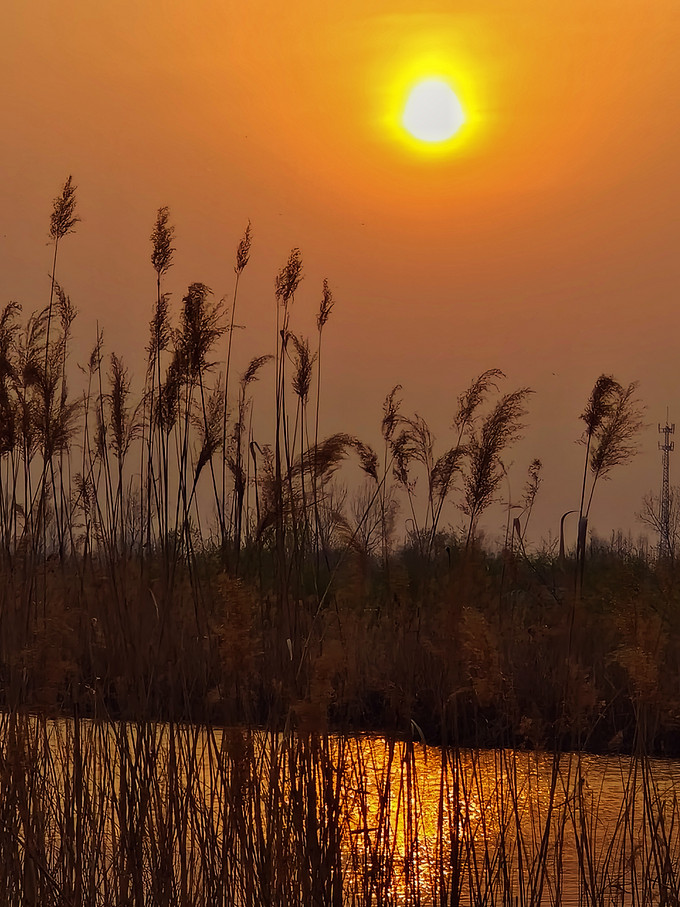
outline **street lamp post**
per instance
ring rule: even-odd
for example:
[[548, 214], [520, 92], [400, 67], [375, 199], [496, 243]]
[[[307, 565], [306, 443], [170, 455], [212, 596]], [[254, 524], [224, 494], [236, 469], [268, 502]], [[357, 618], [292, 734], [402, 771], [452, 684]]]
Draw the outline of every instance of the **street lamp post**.
[[564, 565], [565, 556], [564, 533], [564, 524], [565, 518], [569, 515], [573, 513], [577, 513], [577, 510], [571, 510], [564, 513], [561, 518], [560, 523], [560, 533], [559, 556], [560, 562]]

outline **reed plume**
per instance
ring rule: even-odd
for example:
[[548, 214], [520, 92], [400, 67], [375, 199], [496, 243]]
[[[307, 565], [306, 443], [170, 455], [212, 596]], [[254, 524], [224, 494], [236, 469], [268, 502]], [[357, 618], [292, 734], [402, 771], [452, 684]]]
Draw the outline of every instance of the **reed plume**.
[[[148, 420], [144, 418], [144, 425], [148, 422], [146, 469], [146, 546], [151, 544], [152, 496], [155, 500], [159, 523], [164, 536], [167, 531], [168, 490], [168, 455], [165, 434], [160, 424], [164, 417], [161, 411], [164, 405], [162, 394], [162, 353], [171, 347], [173, 334], [169, 317], [169, 294], [162, 292], [162, 278], [172, 266], [175, 249], [172, 244], [174, 239], [174, 226], [169, 223], [169, 210], [166, 205], [158, 209], [150, 239], [152, 247], [151, 262], [156, 274], [156, 298], [153, 316], [150, 322], [150, 337], [147, 349], [147, 379], [150, 383], [148, 394]], [[159, 493], [154, 462], [154, 429], [158, 425], [158, 434], [155, 443], [162, 485]], [[164, 406], [167, 412], [167, 398]]]
[[222, 440], [222, 417], [224, 401], [224, 389], [222, 385], [220, 376], [205, 402], [205, 412], [195, 413], [192, 417], [192, 421], [198, 432], [200, 446], [195, 468], [192, 492], [193, 496], [200, 475], [205, 465], [211, 461], [214, 455], [221, 450]]
[[174, 239], [174, 226], [169, 224], [169, 209], [166, 205], [158, 209], [155, 223], [150, 238], [152, 245], [151, 261], [159, 282], [161, 278], [172, 267], [175, 249], [172, 244]]
[[[585, 409], [580, 417], [586, 427], [581, 440], [585, 447], [585, 458], [579, 512], [576, 582], [577, 594], [580, 594], [583, 581], [588, 520], [595, 489], [600, 478], [607, 478], [612, 469], [630, 461], [637, 451], [636, 437], [642, 426], [642, 405], [636, 397], [637, 383], [624, 387], [610, 375], [602, 374], [597, 380], [590, 395]], [[592, 480], [586, 503], [587, 480], [590, 471]]]
[[280, 305], [286, 308], [293, 299], [296, 291], [303, 277], [302, 270], [302, 259], [300, 249], [296, 247], [292, 249], [286, 264], [277, 275], [275, 279], [275, 296]]
[[468, 446], [468, 452], [470, 464], [464, 485], [464, 500], [462, 508], [469, 519], [466, 548], [473, 538], [479, 516], [492, 502], [504, 473], [501, 457], [503, 451], [520, 437], [524, 426], [522, 420], [526, 413], [526, 398], [532, 391], [528, 388], [521, 388], [502, 397], [482, 423], [480, 429], [472, 433]]
[[47, 316], [45, 351], [45, 368], [47, 368], [47, 359], [50, 342], [50, 331], [52, 315], [53, 302], [56, 286], [56, 276], [58, 252], [60, 241], [68, 234], [74, 232], [75, 225], [81, 220], [75, 213], [76, 205], [76, 188], [73, 184], [71, 175], [69, 175], [59, 195], [54, 199], [50, 220], [50, 228], [49, 233], [54, 245], [50, 294]]
[[224, 517], [226, 504], [227, 430], [229, 400], [228, 399], [233, 335], [235, 327], [235, 316], [240, 280], [242, 274], [249, 262], [252, 242], [252, 232], [250, 220], [248, 222], [245, 232], [238, 245], [236, 253], [236, 263], [234, 267], [235, 279], [233, 299], [231, 307], [230, 321], [227, 331], [228, 337], [225, 373], [225, 387], [222, 420], [222, 448], [223, 452], [222, 463], [221, 514], [222, 544], [224, 545], [226, 540], [226, 522]]
[[[321, 388], [322, 340], [324, 329], [335, 303], [327, 278], [323, 278], [322, 295], [317, 316], [318, 341], [317, 348], [317, 376], [314, 439], [314, 446], [318, 445], [319, 439], [319, 427]], [[314, 510], [314, 535], [315, 563], [317, 578], [319, 573], [321, 531], [318, 504], [317, 477], [314, 473], [311, 478]]]
[[[238, 573], [242, 535], [244, 502], [247, 484], [247, 475], [244, 463], [243, 437], [245, 433], [247, 413], [251, 402], [248, 396], [249, 387], [258, 379], [261, 368], [274, 358], [271, 354], [253, 357], [240, 379], [237, 415], [234, 424], [229, 450], [225, 452], [225, 460], [233, 477], [234, 485], [233, 516], [235, 568]], [[254, 443], [250, 441], [250, 449], [255, 463]], [[257, 517], [258, 523], [260, 518], [258, 513]]]
[[72, 232], [80, 219], [75, 213], [76, 203], [76, 188], [73, 184], [72, 177], [70, 174], [60, 192], [53, 202], [53, 207], [50, 219], [50, 237], [56, 244], [68, 234]]
[[599, 479], [606, 479], [615, 467], [628, 463], [639, 451], [638, 437], [643, 424], [643, 406], [636, 396], [638, 382], [634, 382], [625, 387], [619, 385], [616, 389], [612, 400], [598, 424], [592, 431], [592, 437], [596, 443], [591, 447], [589, 464], [593, 480], [585, 513], [587, 518], [591, 506], [595, 487]]

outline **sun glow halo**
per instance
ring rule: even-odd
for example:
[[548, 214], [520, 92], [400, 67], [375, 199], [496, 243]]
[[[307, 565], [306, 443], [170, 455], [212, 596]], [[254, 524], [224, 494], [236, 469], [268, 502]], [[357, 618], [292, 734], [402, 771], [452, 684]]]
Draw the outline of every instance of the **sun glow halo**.
[[409, 93], [402, 115], [402, 125], [411, 136], [423, 142], [432, 143], [444, 142], [453, 137], [465, 123], [465, 114], [458, 98], [448, 83], [442, 79], [432, 78], [418, 82]]

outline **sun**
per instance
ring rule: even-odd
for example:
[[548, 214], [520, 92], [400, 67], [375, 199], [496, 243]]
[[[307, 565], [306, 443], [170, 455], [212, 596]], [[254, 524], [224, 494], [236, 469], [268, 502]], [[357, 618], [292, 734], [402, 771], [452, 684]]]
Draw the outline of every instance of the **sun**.
[[461, 104], [452, 88], [445, 80], [438, 78], [428, 78], [417, 83], [410, 91], [402, 115], [402, 125], [409, 134], [419, 141], [430, 143], [446, 142], [458, 132], [465, 122], [465, 114]]

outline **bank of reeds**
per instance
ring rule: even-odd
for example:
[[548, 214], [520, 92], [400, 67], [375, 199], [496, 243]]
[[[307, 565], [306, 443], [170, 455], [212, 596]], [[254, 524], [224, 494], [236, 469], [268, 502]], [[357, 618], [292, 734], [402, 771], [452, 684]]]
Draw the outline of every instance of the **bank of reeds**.
[[[403, 413], [399, 386], [384, 399], [381, 455], [350, 432], [321, 437], [321, 341], [335, 300], [326, 281], [320, 291], [317, 349], [292, 327], [304, 265], [296, 248], [274, 281], [271, 304], [276, 344], [257, 353], [237, 380], [233, 374], [236, 297], [245, 285], [252, 238], [250, 224], [236, 249], [234, 296], [227, 306], [199, 281], [188, 287], [174, 316], [166, 287], [175, 249], [169, 210], [159, 209], [150, 240], [155, 283], [143, 387], [137, 391], [127, 366], [99, 331], [79, 375], [70, 365], [75, 308], [56, 276], [63, 243], [77, 225], [75, 189], [70, 178], [53, 205], [50, 299], [32, 315], [10, 301], [0, 315], [0, 901], [10, 904], [348, 904], [561, 903], [565, 853], [575, 854], [578, 884], [590, 903], [674, 903], [656, 894], [675, 890], [677, 802], [658, 792], [649, 754], [680, 751], [680, 636], [676, 565], [653, 562], [626, 546], [591, 548], [588, 571], [582, 531], [575, 559], [527, 551], [527, 526], [540, 483], [540, 462], [531, 463], [522, 503], [507, 502], [507, 533], [501, 553], [485, 551], [479, 520], [501, 493], [506, 450], [523, 432], [530, 390], [504, 390], [501, 371], [486, 370], [453, 400], [451, 440], [440, 446], [423, 416]], [[599, 478], [632, 456], [640, 411], [633, 389], [602, 375], [586, 408], [585, 519]], [[582, 777], [583, 756], [562, 757], [567, 749], [634, 752], [610, 838], [600, 837], [601, 810]], [[540, 797], [530, 809], [531, 768], [519, 774], [514, 749], [553, 752], [541, 765]], [[261, 436], [253, 429], [255, 403], [273, 418]], [[399, 505], [410, 513], [404, 538], [394, 533]], [[382, 743], [351, 736], [365, 730], [388, 735]], [[443, 746], [422, 752], [412, 738]], [[446, 518], [459, 521], [459, 531], [443, 531]], [[349, 498], [338, 476], [359, 491]]]
[[[335, 302], [327, 280], [320, 291], [317, 348], [292, 328], [304, 275], [300, 250], [294, 249], [274, 281], [271, 305], [276, 344], [254, 356], [236, 381], [233, 375], [235, 305], [246, 281], [252, 241], [250, 224], [236, 247], [233, 299], [219, 302], [202, 282], [190, 284], [174, 314], [167, 289], [175, 253], [170, 211], [160, 208], [151, 233], [150, 259], [155, 279], [143, 387], [137, 389], [122, 356], [107, 351], [101, 330], [79, 372], [70, 361], [75, 307], [56, 277], [64, 248], [78, 224], [75, 187], [69, 178], [53, 205], [50, 228], [54, 257], [45, 307], [25, 316], [18, 302], [9, 302], [0, 313], [0, 699], [1, 706], [93, 715], [98, 701], [112, 717], [285, 723], [295, 710], [308, 709], [324, 725], [405, 733], [414, 719], [430, 739], [494, 745], [605, 747], [620, 736], [630, 751], [637, 731], [636, 710], [642, 701], [648, 714], [646, 746], [678, 751], [678, 614], [674, 566], [621, 553], [612, 566], [603, 552], [593, 557], [583, 586], [583, 533], [573, 561], [526, 552], [528, 522], [540, 483], [540, 462], [532, 462], [522, 502], [507, 501], [507, 533], [501, 554], [485, 552], [478, 521], [501, 494], [507, 450], [524, 430], [530, 389], [504, 390], [505, 376], [497, 369], [486, 370], [453, 400], [449, 443], [439, 444], [423, 416], [404, 413], [398, 386], [384, 399], [381, 455], [349, 432], [321, 437], [321, 342]], [[587, 517], [597, 481], [632, 456], [641, 415], [634, 388], [601, 375], [584, 412], [586, 454], [581, 513]], [[394, 538], [398, 506], [406, 508], [406, 538]], [[459, 531], [442, 531], [444, 519], [458, 521]], [[273, 418], [253, 420], [254, 405]]]

